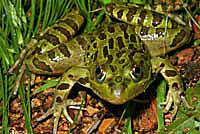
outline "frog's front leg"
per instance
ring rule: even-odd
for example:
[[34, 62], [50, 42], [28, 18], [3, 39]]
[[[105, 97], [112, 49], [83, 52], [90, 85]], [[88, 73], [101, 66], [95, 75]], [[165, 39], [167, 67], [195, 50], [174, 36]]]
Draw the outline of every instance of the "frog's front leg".
[[169, 87], [169, 90], [167, 95], [166, 100], [163, 104], [165, 105], [164, 112], [168, 112], [173, 103], [174, 105], [174, 107], [172, 113], [172, 120], [175, 115], [176, 115], [178, 108], [178, 106], [181, 102], [182, 101], [187, 108], [192, 108], [187, 102], [184, 96], [184, 91], [183, 84], [180, 77], [177, 72], [173, 65], [168, 61], [168, 60], [157, 57], [153, 58], [152, 57], [151, 63], [152, 61], [152, 67], [153, 73], [161, 73], [162, 75], [168, 83]]
[[89, 87], [88, 78], [89, 73], [87, 69], [82, 68], [78, 67], [73, 67], [67, 71], [63, 75], [59, 83], [56, 88], [54, 96], [54, 100], [52, 108], [48, 110], [49, 111], [37, 119], [37, 121], [40, 121], [44, 119], [50, 115], [53, 114], [54, 118], [54, 121], [53, 134], [56, 134], [57, 130], [58, 122], [62, 112], [63, 112], [64, 115], [70, 123], [73, 123], [73, 121], [69, 115], [67, 111], [67, 106], [74, 105], [78, 105], [82, 104], [80, 102], [76, 102], [70, 99], [68, 99], [68, 96], [72, 88], [75, 83], [78, 83], [86, 87]]

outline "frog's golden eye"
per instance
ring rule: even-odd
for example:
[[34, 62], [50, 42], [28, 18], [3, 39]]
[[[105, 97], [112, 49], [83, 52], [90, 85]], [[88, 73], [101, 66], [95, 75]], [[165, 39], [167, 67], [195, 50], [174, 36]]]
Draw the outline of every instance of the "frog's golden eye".
[[139, 66], [135, 64], [130, 71], [130, 75], [133, 81], [136, 82], [140, 81], [142, 77], [143, 73], [140, 66]]
[[96, 71], [96, 78], [97, 82], [101, 83], [105, 80], [106, 76], [106, 72], [99, 66], [97, 66], [96, 69], [95, 73]]

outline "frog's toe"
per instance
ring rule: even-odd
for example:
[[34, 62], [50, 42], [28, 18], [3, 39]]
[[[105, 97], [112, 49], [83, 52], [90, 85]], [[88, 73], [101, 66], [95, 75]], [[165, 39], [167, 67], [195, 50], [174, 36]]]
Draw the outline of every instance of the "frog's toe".
[[170, 111], [169, 110], [173, 104], [173, 110], [169, 112], [173, 113], [172, 114], [172, 119], [174, 118], [178, 110], [178, 107], [181, 102], [183, 103], [185, 107], [189, 109], [193, 109], [193, 107], [189, 105], [186, 99], [185, 100], [185, 96], [183, 96], [183, 92], [181, 91], [173, 91], [175, 90], [171, 91], [171, 89], [168, 93], [166, 100], [163, 104], [165, 105], [164, 111], [165, 113]]
[[165, 112], [169, 112], [169, 110], [172, 106], [173, 105], [174, 105], [173, 108], [172, 112], [171, 110], [172, 116], [172, 120], [176, 114], [178, 110], [178, 107], [181, 101], [181, 95], [180, 97], [181, 92], [179, 91], [169, 90], [169, 92], [168, 92], [166, 100], [163, 104], [165, 104], [164, 112], [167, 113]]
[[44, 114], [35, 120], [37, 121], [41, 121], [46, 118], [52, 114], [53, 114], [54, 110], [53, 106], [51, 109], [50, 109]]
[[170, 107], [172, 106], [173, 100], [173, 95], [169, 92], [167, 96], [166, 101], [161, 104], [165, 105], [164, 111], [165, 113], [169, 111]]
[[81, 103], [82, 102], [77, 102], [70, 99], [67, 99], [61, 102], [55, 101], [51, 109], [50, 108], [47, 112], [37, 119], [35, 120], [40, 121], [41, 121], [49, 116], [53, 114], [54, 118], [54, 121], [53, 134], [56, 134], [57, 132], [58, 123], [61, 115], [63, 113], [64, 115], [71, 124], [73, 123], [73, 121], [69, 114], [68, 115], [67, 106], [74, 105], [80, 105]]
[[[68, 105], [66, 106], [80, 105], [81, 105], [81, 102], [77, 102], [72, 100], [73, 99], [67, 99], [65, 103]], [[66, 107], [63, 107], [63, 113], [64, 115], [71, 124], [73, 123], [73, 121], [69, 115]]]
[[194, 110], [194, 107], [189, 105], [184, 95], [181, 95], [181, 101], [183, 102], [185, 107], [189, 109]]

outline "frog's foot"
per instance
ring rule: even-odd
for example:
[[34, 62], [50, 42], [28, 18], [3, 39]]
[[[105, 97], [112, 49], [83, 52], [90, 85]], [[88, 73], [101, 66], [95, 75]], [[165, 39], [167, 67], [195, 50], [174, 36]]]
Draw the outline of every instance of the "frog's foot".
[[49, 112], [47, 112], [40, 117], [35, 120], [37, 121], [41, 121], [49, 116], [53, 114], [54, 118], [53, 134], [56, 134], [57, 132], [58, 122], [62, 113], [64, 114], [64, 115], [71, 124], [73, 123], [73, 121], [71, 117], [69, 115], [67, 109], [68, 106], [75, 105], [81, 105], [81, 102], [76, 102], [71, 99], [67, 99], [63, 100], [61, 98], [58, 94], [62, 94], [64, 92], [60, 91], [61, 92], [57, 91], [56, 90], [56, 94], [55, 96], [53, 106], [47, 111]]
[[73, 86], [76, 82], [83, 85], [85, 84], [87, 85], [86, 79], [84, 79], [88, 74], [87, 70], [83, 68], [75, 67], [73, 67], [64, 73], [59, 83], [56, 88], [54, 96], [54, 102], [52, 108], [46, 113], [36, 120], [39, 121], [40, 121], [44, 119], [50, 115], [53, 114], [54, 118], [55, 116], [54, 121], [53, 134], [56, 134], [57, 130], [58, 122], [61, 115], [63, 113], [64, 115], [70, 123], [73, 123], [73, 121], [69, 115], [67, 111], [67, 106], [74, 105], [79, 105], [82, 103], [80, 102], [76, 102], [70, 99], [68, 99], [68, 96]]
[[178, 110], [178, 105], [180, 104], [181, 100], [181, 95], [180, 97], [181, 93], [182, 92], [177, 91], [179, 92], [173, 91], [171, 88], [168, 92], [166, 99], [166, 101], [161, 104], [165, 105], [165, 107], [163, 111], [165, 112], [163, 113], [167, 113], [173, 104], [174, 104], [174, 107], [171, 113], [172, 113], [172, 120], [176, 114]]
[[170, 90], [169, 91], [167, 95], [166, 101], [161, 104], [165, 105], [165, 107], [163, 111], [164, 111], [166, 114], [174, 103], [174, 106], [172, 112], [171, 110], [172, 115], [172, 119], [171, 117], [172, 120], [175, 116], [178, 110], [178, 107], [181, 102], [183, 103], [185, 107], [189, 109], [193, 109], [193, 107], [189, 105], [184, 95], [184, 92], [173, 90], [172, 89]]
[[192, 108], [187, 102], [184, 96], [183, 84], [180, 77], [177, 72], [176, 70], [171, 63], [167, 60], [159, 58], [153, 58], [151, 62], [152, 62], [152, 66], [153, 72], [158, 73], [160, 72], [167, 82], [169, 86], [169, 90], [167, 95], [166, 100], [163, 104], [165, 105], [164, 111], [165, 113], [169, 111], [173, 104], [174, 107], [172, 111], [172, 119], [174, 118], [178, 110], [178, 106], [182, 101], [187, 108]]

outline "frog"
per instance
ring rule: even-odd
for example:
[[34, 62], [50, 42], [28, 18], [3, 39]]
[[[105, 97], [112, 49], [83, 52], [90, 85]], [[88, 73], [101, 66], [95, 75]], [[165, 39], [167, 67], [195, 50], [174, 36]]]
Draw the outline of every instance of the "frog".
[[80, 105], [81, 103], [68, 98], [73, 86], [77, 83], [91, 90], [102, 99], [112, 104], [118, 105], [126, 103], [145, 91], [156, 77], [160, 73], [168, 83], [169, 88], [165, 102], [163, 102], [164, 108], [164, 112], [168, 112], [173, 105], [172, 115], [175, 116], [178, 110], [178, 106], [183, 103], [189, 108], [191, 108], [187, 102], [184, 95], [184, 89], [183, 84], [179, 75], [175, 68], [167, 59], [165, 59], [160, 57], [186, 44], [191, 38], [191, 30], [171, 19], [166, 20], [166, 16], [156, 12], [141, 8], [125, 4], [110, 3], [105, 6], [105, 13], [110, 17], [118, 19], [120, 21], [113, 23], [108, 23], [104, 24], [95, 31], [76, 34], [84, 23], [84, 16], [79, 12], [73, 11], [56, 22], [31, 42], [31, 46], [24, 57], [23, 67], [27, 67], [33, 74], [48, 75], [57, 75], [61, 76], [54, 93], [54, 99], [52, 107], [40, 117], [35, 120], [40, 121], [53, 114], [54, 120], [53, 134], [57, 133], [58, 122], [62, 112], [69, 122], [73, 124], [73, 121], [69, 115], [67, 109], [68, 106], [73, 105]]

